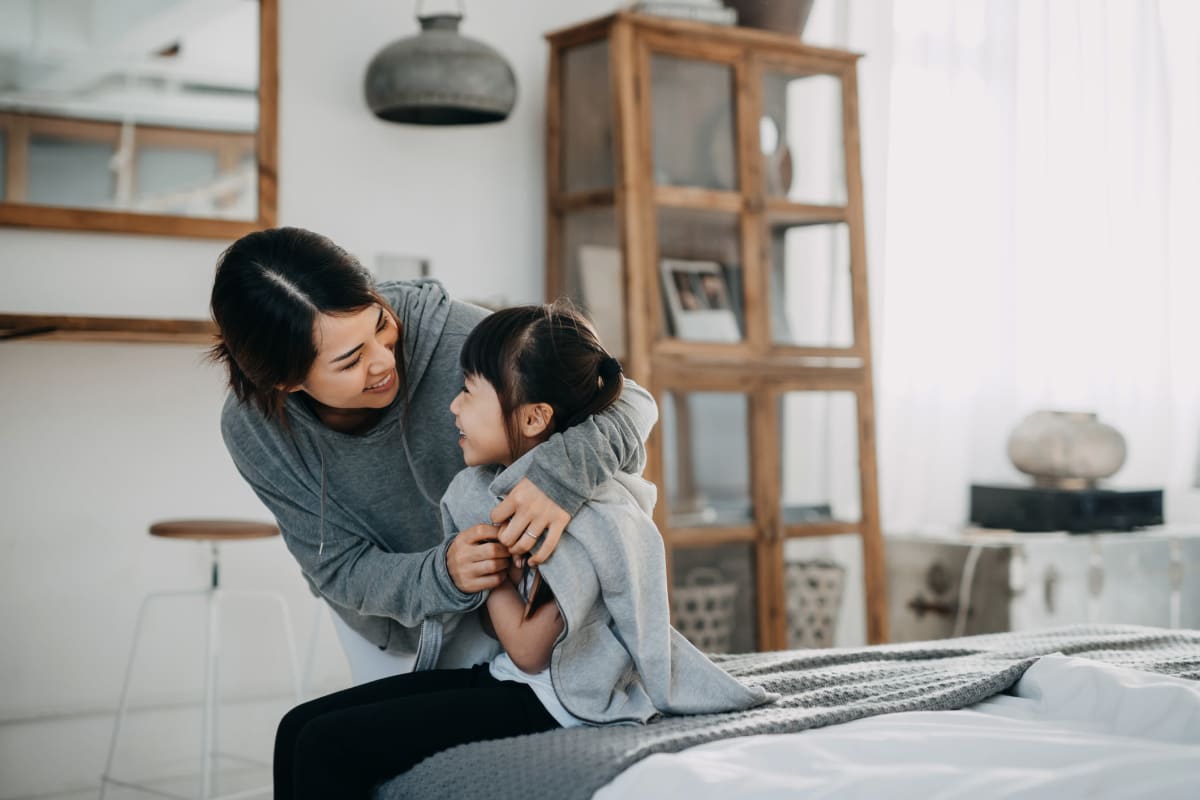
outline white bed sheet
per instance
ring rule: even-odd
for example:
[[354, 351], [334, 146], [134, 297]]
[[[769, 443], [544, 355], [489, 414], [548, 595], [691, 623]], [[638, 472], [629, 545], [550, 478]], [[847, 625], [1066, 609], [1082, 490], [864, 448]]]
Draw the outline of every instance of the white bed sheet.
[[895, 713], [793, 734], [753, 736], [709, 743], [674, 754], [653, 755], [630, 768], [594, 795], [594, 800], [642, 798], [693, 800], [728, 800], [732, 798], [894, 798], [898, 800], [990, 800], [994, 798], [1141, 798], [1196, 800], [1200, 797], [1200, 683], [1112, 666], [1085, 659], [1051, 655], [1037, 661], [1014, 687], [1012, 695], [1000, 695], [961, 711]]

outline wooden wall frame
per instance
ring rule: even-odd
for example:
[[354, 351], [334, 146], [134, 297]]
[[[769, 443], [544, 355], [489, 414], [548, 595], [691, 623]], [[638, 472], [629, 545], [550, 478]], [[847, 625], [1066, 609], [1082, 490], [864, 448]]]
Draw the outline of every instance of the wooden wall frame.
[[[255, 143], [258, 172], [258, 212], [255, 220], [234, 220], [44, 206], [17, 202], [0, 202], [0, 225], [30, 228], [224, 239], [231, 240], [258, 229], [276, 225], [277, 208], [278, 151], [277, 140], [278, 92], [278, 0], [258, 0], [260, 11], [259, 47], [259, 120]], [[19, 180], [24, 169], [23, 153], [14, 148], [10, 151], [9, 164], [18, 166], [7, 171], [10, 180]]]

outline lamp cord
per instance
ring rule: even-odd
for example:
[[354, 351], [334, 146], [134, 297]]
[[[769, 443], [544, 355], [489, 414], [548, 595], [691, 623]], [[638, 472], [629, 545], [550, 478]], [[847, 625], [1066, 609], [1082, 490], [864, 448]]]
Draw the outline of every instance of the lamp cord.
[[960, 578], [956, 618], [952, 636], [959, 637], [965, 634], [970, 603], [977, 564], [982, 552], [982, 545], [975, 543], [968, 552]]

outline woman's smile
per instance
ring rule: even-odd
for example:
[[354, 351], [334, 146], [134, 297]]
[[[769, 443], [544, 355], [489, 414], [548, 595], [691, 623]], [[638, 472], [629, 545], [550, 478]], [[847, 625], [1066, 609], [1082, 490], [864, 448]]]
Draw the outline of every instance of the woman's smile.
[[363, 392], [375, 393], [376, 392], [385, 392], [389, 390], [395, 382], [396, 372], [394, 368], [388, 372], [384, 378], [366, 387]]

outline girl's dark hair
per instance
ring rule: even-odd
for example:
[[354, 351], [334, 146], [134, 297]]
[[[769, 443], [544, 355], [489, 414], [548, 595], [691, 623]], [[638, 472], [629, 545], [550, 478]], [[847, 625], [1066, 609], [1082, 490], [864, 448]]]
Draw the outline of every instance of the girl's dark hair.
[[460, 359], [464, 374], [485, 379], [494, 387], [500, 401], [512, 458], [519, 456], [530, 443], [521, 435], [516, 412], [525, 403], [546, 403], [553, 409], [553, 416], [547, 435], [564, 431], [609, 407], [618, 399], [623, 387], [621, 364], [604, 349], [591, 325], [569, 302], [561, 300], [553, 304], [520, 306], [497, 311], [478, 324], [464, 342]]
[[[390, 305], [376, 292], [372, 276], [354, 257], [325, 237], [300, 228], [277, 228], [253, 232], [236, 241], [218, 259], [211, 299], [211, 313], [220, 331], [208, 355], [227, 369], [229, 386], [241, 402], [252, 401], [268, 417], [282, 417], [287, 388], [303, 383], [318, 353], [313, 334], [320, 314], [352, 314], [378, 302], [390, 314]], [[397, 371], [402, 395], [406, 381], [397, 344]]]

